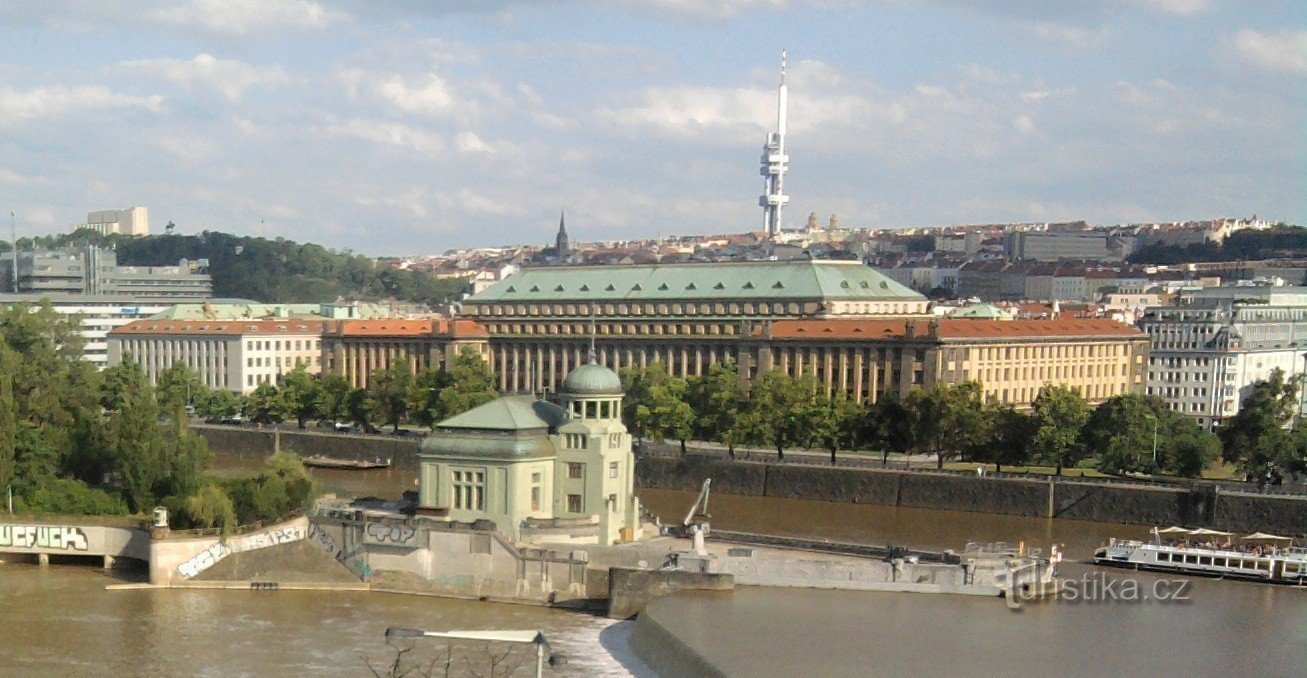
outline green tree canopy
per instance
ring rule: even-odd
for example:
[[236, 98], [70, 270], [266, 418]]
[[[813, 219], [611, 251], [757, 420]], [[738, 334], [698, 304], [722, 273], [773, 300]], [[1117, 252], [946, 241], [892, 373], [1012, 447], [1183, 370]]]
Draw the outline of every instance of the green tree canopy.
[[1034, 431], [1029, 441], [1029, 451], [1032, 456], [1056, 468], [1056, 472], [1059, 476], [1065, 466], [1073, 466], [1085, 457], [1086, 449], [1081, 439], [1081, 431], [1090, 414], [1089, 404], [1079, 390], [1063, 385], [1048, 384], [1041, 388], [1032, 404], [1032, 412]]
[[284, 378], [280, 389], [289, 415], [296, 420], [297, 424], [300, 429], [306, 428], [306, 422], [319, 414], [319, 406], [321, 398], [321, 385], [319, 379], [308, 373], [305, 363], [299, 362]]
[[1267, 380], [1255, 382], [1244, 399], [1237, 414], [1219, 428], [1225, 462], [1236, 464], [1240, 470], [1251, 476], [1264, 477], [1273, 468], [1288, 468], [1296, 465], [1298, 453], [1294, 438], [1287, 427], [1297, 411], [1299, 379], [1286, 377], [1282, 370], [1275, 369]]
[[945, 460], [957, 456], [982, 444], [988, 437], [988, 422], [983, 400], [983, 387], [977, 382], [969, 381], [958, 384], [938, 384], [932, 388], [912, 390], [906, 399], [907, 407], [913, 416], [914, 448], [919, 452], [936, 456], [937, 468], [942, 468]]

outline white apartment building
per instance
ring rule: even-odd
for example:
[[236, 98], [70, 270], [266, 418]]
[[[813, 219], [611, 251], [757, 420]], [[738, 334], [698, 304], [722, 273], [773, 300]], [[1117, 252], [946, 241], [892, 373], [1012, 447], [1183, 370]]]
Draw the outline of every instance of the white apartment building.
[[312, 375], [321, 372], [321, 348], [323, 321], [310, 319], [279, 319], [177, 320], [147, 319], [129, 323], [110, 332], [108, 344], [108, 361], [111, 366], [129, 358], [140, 364], [153, 384], [160, 373], [176, 362], [183, 362], [200, 375], [201, 383], [210, 388], [220, 388], [248, 394], [263, 383], [279, 384], [284, 376], [302, 362]]
[[1165, 399], [1173, 410], [1190, 417], [1209, 430], [1236, 414], [1256, 381], [1267, 379], [1276, 368], [1291, 376], [1307, 372], [1307, 287], [1222, 287], [1185, 294], [1172, 306], [1147, 308], [1138, 326], [1149, 335], [1151, 341], [1147, 393]]
[[128, 297], [81, 294], [60, 295], [42, 294], [0, 294], [0, 306], [8, 306], [20, 303], [35, 305], [47, 300], [56, 312], [76, 317], [80, 327], [79, 333], [83, 341], [83, 358], [101, 369], [108, 365], [108, 335], [112, 330], [137, 320], [146, 318], [171, 308], [171, 303], [163, 300], [147, 299], [140, 300]]
[[74, 231], [86, 228], [92, 229], [103, 235], [118, 234], [140, 236], [149, 235], [148, 212], [147, 207], [139, 206], [133, 206], [118, 210], [102, 210], [89, 212], [85, 223], [72, 224], [70, 230]]

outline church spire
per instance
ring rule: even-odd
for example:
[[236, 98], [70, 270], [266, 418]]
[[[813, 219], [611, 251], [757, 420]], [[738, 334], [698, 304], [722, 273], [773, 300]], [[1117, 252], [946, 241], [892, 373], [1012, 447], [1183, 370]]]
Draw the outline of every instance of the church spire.
[[560, 216], [559, 227], [555, 243], [555, 253], [559, 263], [563, 263], [570, 255], [569, 239], [565, 227], [565, 211], [560, 209]]

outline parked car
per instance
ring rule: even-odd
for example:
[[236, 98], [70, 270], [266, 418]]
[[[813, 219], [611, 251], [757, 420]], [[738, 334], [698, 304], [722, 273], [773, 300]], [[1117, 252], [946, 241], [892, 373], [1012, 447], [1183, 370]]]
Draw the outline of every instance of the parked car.
[[229, 425], [242, 425], [247, 421], [241, 413], [236, 413], [231, 415], [227, 415], [220, 418], [217, 423]]
[[349, 422], [344, 422], [336, 421], [333, 426], [334, 430], [340, 432], [346, 432], [351, 431], [355, 428], [353, 424]]

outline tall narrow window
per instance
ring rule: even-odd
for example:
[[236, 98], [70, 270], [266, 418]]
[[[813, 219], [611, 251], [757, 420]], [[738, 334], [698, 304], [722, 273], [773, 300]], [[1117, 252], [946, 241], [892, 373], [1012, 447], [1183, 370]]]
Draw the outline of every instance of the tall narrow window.
[[571, 513], [580, 513], [582, 510], [582, 496], [579, 494], [569, 494], [567, 497], [567, 510]]
[[454, 509], [471, 510], [484, 510], [485, 482], [485, 473], [480, 471], [454, 471], [452, 479], [454, 505]]

